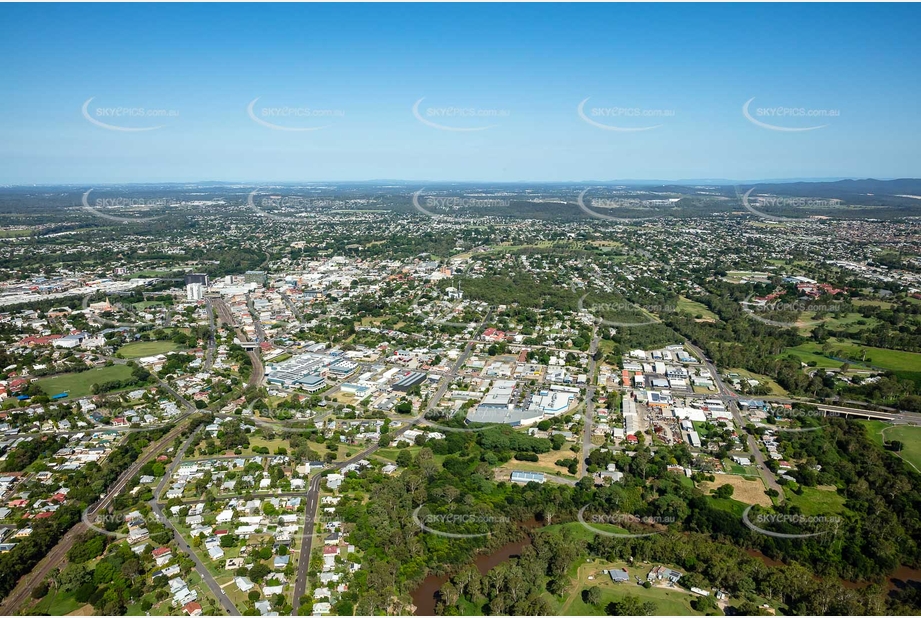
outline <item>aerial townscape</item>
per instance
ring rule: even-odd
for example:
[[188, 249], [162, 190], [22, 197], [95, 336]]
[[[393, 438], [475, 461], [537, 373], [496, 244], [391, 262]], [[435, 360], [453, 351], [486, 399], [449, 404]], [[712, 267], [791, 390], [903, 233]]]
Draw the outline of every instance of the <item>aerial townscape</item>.
[[[829, 182], [742, 192], [720, 185], [600, 187], [594, 202], [569, 185], [430, 187], [424, 196], [404, 186], [282, 185], [254, 190], [220, 183], [105, 187], [113, 207], [87, 208], [77, 187], [3, 189], [4, 243], [0, 250], [0, 432], [0, 590], [3, 613], [140, 615], [637, 614], [914, 613], [921, 489], [921, 236], [906, 188], [873, 181], [872, 219], [842, 216], [862, 198]], [[810, 195], [838, 189], [843, 203], [815, 208]]]
[[921, 3], [804, 2], [255, 2], [0, 3], [0, 382], [0, 616], [417, 616], [921, 616], [921, 160]]

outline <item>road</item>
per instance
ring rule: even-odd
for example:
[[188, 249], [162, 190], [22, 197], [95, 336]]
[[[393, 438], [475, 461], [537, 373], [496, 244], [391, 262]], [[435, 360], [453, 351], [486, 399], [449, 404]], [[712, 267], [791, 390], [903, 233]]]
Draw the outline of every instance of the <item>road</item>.
[[[88, 529], [84, 522], [80, 521], [70, 529], [38, 564], [33, 568], [31, 572], [20, 579], [16, 586], [0, 605], [0, 615], [14, 615], [25, 601], [31, 597], [32, 590], [43, 581], [54, 568], [59, 567], [66, 559], [66, 555], [81, 534]], [[186, 414], [177, 419], [177, 426], [155, 443], [149, 446], [141, 456], [118, 477], [101, 499], [89, 507], [84, 515], [84, 519], [93, 521], [99, 512], [108, 509], [114, 499], [124, 488], [127, 483], [139, 472], [140, 468], [166, 447], [177, 436], [185, 429], [183, 420], [190, 415]]]
[[[738, 407], [739, 396], [725, 385], [715, 365], [709, 360], [704, 352], [689, 341], [685, 341], [687, 347], [700, 358], [702, 363], [710, 372], [721, 398], [728, 403], [728, 408], [732, 414], [735, 424], [743, 432], [746, 424]], [[756, 464], [760, 475], [766, 487], [776, 490], [780, 500], [784, 500], [784, 492], [775, 475], [766, 465], [766, 461], [763, 453], [759, 447], [756, 438], [746, 432], [748, 449]]]
[[178, 547], [190, 557], [195, 564], [197, 570], [203, 581], [217, 600], [230, 615], [239, 616], [241, 614], [234, 604], [221, 588], [195, 551], [191, 549], [179, 531], [165, 514], [159, 501], [165, 488], [192, 442], [196, 437], [201, 428], [197, 429], [185, 441], [175, 455], [172, 462], [154, 492], [154, 498], [149, 503], [157, 518], [172, 531], [174, 539]]
[[595, 356], [600, 340], [600, 335], [597, 334], [597, 325], [588, 352], [587, 386], [586, 388], [585, 403], [583, 437], [583, 450], [580, 468], [580, 477], [587, 475], [587, 462], [592, 446], [592, 428], [594, 407], [595, 383], [596, 385], [595, 374], [596, 365]]
[[[318, 474], [311, 480], [305, 502], [305, 522], [298, 562], [298, 569], [294, 586], [293, 614], [297, 616], [301, 596], [305, 595], [313, 538], [313, 528], [318, 501], [322, 476]], [[475, 340], [470, 340], [467, 344], [450, 371], [440, 382], [438, 388], [426, 407], [420, 414], [394, 433], [394, 439], [419, 424], [425, 424], [424, 415], [435, 408], [455, 377], [471, 354]], [[330, 470], [339, 470], [349, 464], [370, 456], [379, 449], [380, 445], [374, 445], [348, 460], [335, 464]], [[490, 308], [477, 330], [477, 336], [488, 322], [492, 312]]]

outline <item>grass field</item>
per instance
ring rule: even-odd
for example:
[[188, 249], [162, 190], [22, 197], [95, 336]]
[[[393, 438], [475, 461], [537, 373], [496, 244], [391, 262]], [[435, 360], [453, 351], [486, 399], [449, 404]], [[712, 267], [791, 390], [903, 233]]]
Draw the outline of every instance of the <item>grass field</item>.
[[[921, 354], [909, 352], [864, 346], [848, 341], [843, 341], [832, 338], [829, 342], [832, 355], [845, 360], [854, 366], [865, 365], [898, 372], [905, 375], [912, 374], [917, 375], [921, 374]], [[840, 367], [845, 361], [825, 357], [822, 353], [822, 345], [815, 342], [809, 342], [798, 346], [785, 349], [781, 355], [793, 354], [805, 362], [816, 361], [818, 367], [833, 368]]]
[[748, 506], [748, 505], [731, 498], [726, 499], [722, 498], [716, 498], [712, 496], [708, 498], [711, 506], [716, 509], [728, 512], [740, 519], [744, 511]]
[[63, 616], [68, 614], [81, 608], [84, 604], [75, 600], [73, 591], [57, 593], [55, 590], [51, 590], [45, 597], [38, 602], [32, 610], [33, 613], [40, 615]]
[[[590, 542], [598, 535], [587, 527], [583, 526], [579, 521], [562, 524], [554, 524], [537, 529], [539, 533], [559, 531], [565, 528], [570, 532], [575, 539]], [[624, 528], [613, 524], [597, 523], [592, 523], [592, 518], [587, 509], [584, 516], [585, 520], [591, 527], [602, 531], [615, 533], [626, 534], [630, 532]]]
[[680, 312], [689, 314], [693, 317], [700, 315], [702, 319], [709, 320], [718, 321], [718, 316], [702, 304], [684, 297], [679, 297], [677, 304], [677, 311]]
[[77, 398], [92, 394], [92, 388], [94, 384], [118, 380], [125, 380], [131, 377], [131, 368], [125, 365], [112, 365], [112, 366], [93, 369], [84, 372], [64, 374], [39, 379], [37, 383], [40, 388], [50, 396], [67, 391], [70, 398]]
[[[562, 602], [555, 611], [556, 615], [576, 616], [605, 615], [605, 608], [611, 602], [630, 596], [636, 597], [642, 602], [651, 602], [655, 604], [655, 615], [689, 616], [700, 615], [691, 608], [690, 602], [695, 596], [677, 587], [669, 588], [656, 586], [647, 589], [637, 584], [635, 580], [629, 582], [615, 583], [602, 571], [613, 568], [626, 568], [631, 577], [635, 575], [644, 580], [651, 565], [632, 566], [622, 562], [611, 562], [599, 560], [581, 563], [570, 577], [571, 583]], [[601, 602], [597, 605], [586, 604], [582, 599], [582, 590], [596, 585], [601, 591]]]
[[832, 490], [809, 487], [802, 487], [803, 495], [798, 495], [791, 491], [785, 491], [786, 500], [793, 505], [799, 507], [805, 516], [816, 516], [840, 513], [844, 511], [845, 498]]
[[882, 447], [885, 441], [901, 441], [903, 445], [901, 452], [892, 452], [910, 464], [917, 470], [921, 471], [921, 427], [902, 425], [892, 425], [883, 421], [861, 421], [866, 424], [869, 437]]
[[152, 356], [172, 351], [180, 347], [172, 341], [140, 341], [128, 344], [118, 349], [118, 354], [122, 357], [128, 359], [140, 358], [148, 356]]
[[760, 478], [755, 480], [736, 475], [728, 474], [716, 475], [715, 482], [704, 482], [700, 484], [700, 488], [705, 494], [709, 494], [710, 490], [714, 490], [725, 484], [729, 484], [734, 488], [733, 499], [746, 504], [756, 504], [764, 506], [771, 506], [772, 502], [766, 494], [764, 485]]
[[[828, 317], [826, 319], [816, 321], [814, 312], [808, 312], [803, 314], [803, 318], [811, 324], [815, 324], [820, 323], [827, 328], [835, 330], [844, 329], [855, 331], [875, 327], [880, 321], [875, 318], [866, 318], [862, 315], [858, 313], [849, 313], [840, 318]], [[862, 321], [866, 324], [857, 324]]]
[[513, 459], [504, 464], [502, 467], [496, 469], [497, 479], [502, 480], [507, 480], [513, 470], [540, 472], [550, 475], [575, 480], [577, 477], [569, 474], [567, 469], [561, 466], [557, 466], [555, 462], [560, 459], [568, 459], [572, 458], [579, 459], [579, 455], [568, 450], [568, 447], [558, 451], [552, 451], [538, 455], [539, 461], [535, 462], [520, 461]]

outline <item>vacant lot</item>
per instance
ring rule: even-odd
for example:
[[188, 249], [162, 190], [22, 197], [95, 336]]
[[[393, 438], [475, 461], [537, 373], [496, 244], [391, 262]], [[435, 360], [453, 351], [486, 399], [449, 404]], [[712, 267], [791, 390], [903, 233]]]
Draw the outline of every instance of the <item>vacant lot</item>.
[[728, 484], [735, 488], [731, 499], [751, 505], [755, 504], [767, 507], [773, 505], [770, 499], [765, 493], [765, 487], [760, 479], [752, 480], [736, 475], [725, 474], [716, 476], [715, 482], [701, 482], [700, 487], [706, 495], [712, 490], [714, 490], [723, 485]]
[[118, 354], [122, 357], [128, 359], [140, 358], [148, 356], [152, 356], [172, 351], [180, 347], [172, 341], [142, 341], [127, 344], [118, 350]]
[[512, 459], [496, 470], [496, 480], [508, 480], [512, 471], [516, 470], [534, 472], [541, 472], [553, 476], [574, 480], [576, 476], [570, 475], [567, 468], [555, 465], [556, 461], [562, 459], [580, 459], [580, 454], [571, 452], [568, 447], [573, 443], [567, 442], [560, 451], [552, 451], [538, 455], [540, 461], [536, 462], [519, 461]]
[[785, 491], [786, 500], [793, 505], [798, 506], [806, 516], [816, 516], [840, 513], [844, 511], [845, 498], [837, 493], [834, 488], [824, 488], [802, 487], [803, 495], [798, 495], [791, 491]]
[[739, 368], [728, 369], [732, 373], [738, 373], [741, 378], [746, 380], [750, 379], [757, 380], [759, 384], [765, 386], [770, 389], [770, 395], [785, 396], [789, 393], [772, 379], [761, 374], [758, 374]]
[[93, 369], [84, 372], [64, 374], [38, 379], [37, 384], [49, 397], [66, 391], [71, 398], [83, 397], [92, 394], [92, 385], [118, 380], [125, 380], [131, 378], [131, 368], [125, 365], [112, 365], [112, 366]]
[[696, 319], [699, 314], [701, 320], [708, 321], [718, 321], [718, 316], [701, 303], [680, 296], [677, 305], [677, 311], [680, 312], [689, 314]]

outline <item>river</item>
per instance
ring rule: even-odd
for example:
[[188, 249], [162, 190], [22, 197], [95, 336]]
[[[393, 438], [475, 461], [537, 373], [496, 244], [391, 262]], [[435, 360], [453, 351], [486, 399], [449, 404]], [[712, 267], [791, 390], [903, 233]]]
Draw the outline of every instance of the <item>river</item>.
[[[411, 594], [416, 610], [415, 615], [435, 615], [436, 596], [443, 585], [450, 579], [450, 575], [429, 575], [423, 581]], [[533, 543], [529, 535], [524, 535], [522, 539], [508, 543], [489, 554], [478, 554], [473, 563], [481, 575], [485, 575], [488, 571], [509, 559], [520, 555], [523, 548]], [[527, 522], [523, 522], [522, 526], [530, 530], [543, 525], [543, 523], [534, 520]]]
[[[910, 583], [917, 585], [921, 585], [921, 570], [902, 565], [895, 570], [886, 578], [886, 586], [888, 591], [891, 591], [903, 588]], [[745, 552], [750, 556], [758, 559], [768, 566], [784, 566], [783, 562], [773, 559], [754, 549], [749, 549]], [[863, 588], [870, 585], [871, 582], [839, 580], [842, 586], [849, 589], [856, 589]]]

